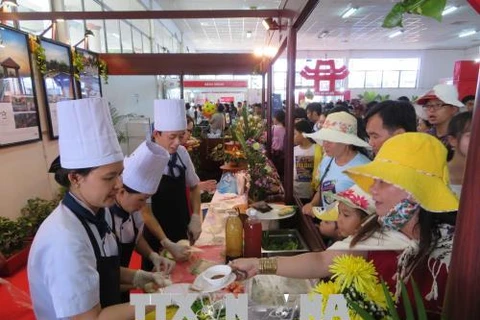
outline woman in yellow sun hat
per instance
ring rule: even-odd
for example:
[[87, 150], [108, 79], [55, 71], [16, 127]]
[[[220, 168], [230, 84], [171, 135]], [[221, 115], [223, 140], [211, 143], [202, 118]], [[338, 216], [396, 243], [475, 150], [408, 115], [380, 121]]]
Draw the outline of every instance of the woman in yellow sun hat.
[[[420, 290], [430, 319], [440, 318], [452, 248], [454, 229], [455, 214], [458, 207], [458, 200], [448, 186], [449, 178], [446, 160], [446, 149], [439, 140], [425, 133], [405, 133], [393, 137], [384, 144], [375, 158], [371, 163], [347, 169], [346, 172], [359, 187], [370, 193], [375, 202], [376, 214], [369, 219], [354, 237], [349, 237], [332, 245], [327, 251], [307, 253], [299, 256], [274, 258], [270, 261], [255, 259], [239, 259], [232, 262], [233, 268], [243, 270], [250, 276], [262, 273], [270, 273], [293, 278], [321, 278], [330, 276], [329, 267], [335, 257], [345, 254], [359, 255], [373, 261], [380, 276], [398, 296], [401, 282], [407, 282], [409, 278], [414, 278]], [[412, 302], [414, 297], [410, 294]]]

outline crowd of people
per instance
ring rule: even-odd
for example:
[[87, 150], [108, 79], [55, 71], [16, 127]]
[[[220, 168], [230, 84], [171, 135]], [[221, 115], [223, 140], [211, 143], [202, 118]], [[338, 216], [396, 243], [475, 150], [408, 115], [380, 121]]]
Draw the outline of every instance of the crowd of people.
[[[380, 275], [398, 297], [401, 283], [414, 277], [419, 287], [431, 318], [439, 317], [441, 310], [450, 260], [456, 214], [463, 181], [473, 113], [458, 98], [454, 86], [438, 85], [414, 102], [417, 108], [403, 98], [364, 105], [345, 102], [323, 105], [316, 102], [294, 110], [294, 192], [303, 202], [302, 213], [317, 219], [319, 232], [325, 237], [329, 246], [327, 250], [290, 257], [233, 260], [230, 265], [250, 277], [262, 273], [298, 278], [324, 278], [330, 275], [329, 267], [335, 257], [348, 253], [373, 261]], [[118, 319], [134, 319], [134, 309], [128, 302], [128, 290], [133, 288], [162, 287], [169, 284], [168, 274], [175, 266], [175, 261], [188, 259], [190, 246], [199, 238], [202, 231], [200, 212], [200, 191], [215, 189], [215, 181], [200, 181], [185, 145], [198, 121], [198, 113], [180, 100], [156, 100], [154, 104], [154, 123], [151, 141], [145, 141], [125, 159], [117, 140], [107, 105], [102, 98], [89, 98], [58, 103], [59, 143], [60, 156], [51, 165], [55, 180], [67, 190], [64, 199], [41, 226], [33, 242], [28, 262], [28, 275], [34, 311], [38, 319], [68, 318], [85, 319], [113, 318]], [[211, 129], [224, 131], [244, 108], [264, 119], [263, 105], [239, 105], [219, 105], [209, 121]], [[284, 110], [277, 110], [273, 116], [272, 136], [272, 159], [281, 175], [284, 168], [286, 127]], [[142, 270], [128, 269], [133, 249], [142, 255]], [[473, 97], [467, 97], [463, 101], [469, 104]], [[152, 206], [145, 206], [150, 197]], [[162, 251], [171, 257], [167, 260]]]
[[[402, 282], [407, 284], [410, 294], [412, 289], [408, 282], [413, 277], [423, 296], [429, 319], [440, 319], [447, 280], [457, 213], [465, 169], [472, 119], [471, 103], [468, 108], [464, 103], [475, 100], [471, 95], [459, 101], [456, 88], [448, 85], [438, 85], [415, 101], [409, 102], [407, 98], [353, 106], [343, 101], [334, 106], [310, 103], [304, 112], [295, 110], [294, 192], [303, 202], [302, 212], [316, 219], [320, 233], [325, 237], [329, 247], [324, 252], [313, 252], [291, 257], [238, 259], [231, 263], [233, 268], [244, 271], [249, 277], [259, 274], [273, 274], [296, 278], [327, 278], [330, 274], [330, 267], [335, 257], [346, 254], [361, 256], [373, 262], [379, 274], [398, 298]], [[315, 148], [321, 148], [322, 152], [316, 152]]]

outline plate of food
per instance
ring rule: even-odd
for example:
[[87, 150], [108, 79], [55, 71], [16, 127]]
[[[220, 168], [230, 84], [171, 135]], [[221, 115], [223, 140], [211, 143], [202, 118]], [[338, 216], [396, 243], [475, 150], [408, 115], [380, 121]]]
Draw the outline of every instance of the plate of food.
[[[255, 216], [260, 220], [276, 220], [288, 218], [294, 215], [296, 212], [297, 207], [291, 205], [271, 204], [270, 203], [265, 205], [269, 206], [262, 210], [258, 210], [255, 206], [251, 206], [258, 211], [257, 215]], [[269, 209], [268, 212], [264, 209]]]

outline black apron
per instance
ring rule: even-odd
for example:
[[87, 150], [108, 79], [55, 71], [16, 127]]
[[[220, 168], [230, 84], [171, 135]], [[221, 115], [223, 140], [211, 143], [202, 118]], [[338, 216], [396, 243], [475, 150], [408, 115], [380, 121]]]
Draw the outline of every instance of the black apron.
[[[130, 263], [131, 257], [136, 245], [136, 241], [138, 233], [138, 229], [132, 216], [117, 204], [116, 204], [110, 208], [110, 210], [112, 217], [112, 228], [114, 231], [116, 233], [115, 216], [119, 216], [122, 220], [122, 224], [120, 227], [120, 234], [116, 234], [119, 244], [120, 259], [120, 263], [122, 267], [128, 268]], [[128, 219], [131, 219], [133, 225], [134, 231], [134, 237], [132, 242], [123, 243], [121, 236], [121, 232], [122, 226]], [[122, 303], [130, 301], [130, 291], [121, 291], [121, 301]]]
[[[161, 226], [168, 239], [174, 242], [184, 239], [187, 239], [188, 225], [190, 221], [190, 216], [188, 206], [188, 200], [186, 194], [186, 167], [180, 157], [177, 153], [172, 154], [168, 164], [169, 170], [169, 175], [163, 175], [159, 186], [156, 193], [152, 196], [151, 201], [152, 212], [155, 217]], [[159, 241], [145, 226], [143, 234], [145, 239], [154, 251], [158, 252], [161, 246]], [[142, 270], [151, 271], [154, 267], [149, 259], [142, 258]], [[175, 177], [173, 168], [177, 168], [180, 173]], [[176, 164], [177, 157], [181, 165]]]
[[87, 223], [87, 221], [92, 223], [96, 226], [101, 238], [103, 239], [106, 233], [112, 232], [104, 217], [105, 212], [102, 207], [96, 215], [94, 215], [76, 201], [71, 194], [67, 192], [64, 197], [63, 204], [71, 210], [80, 221], [86, 230], [96, 257], [97, 267], [97, 272], [99, 273], [100, 285], [100, 303], [102, 308], [121, 303], [120, 290], [120, 256], [115, 256], [105, 257], [101, 256], [101, 250], [91, 229]]

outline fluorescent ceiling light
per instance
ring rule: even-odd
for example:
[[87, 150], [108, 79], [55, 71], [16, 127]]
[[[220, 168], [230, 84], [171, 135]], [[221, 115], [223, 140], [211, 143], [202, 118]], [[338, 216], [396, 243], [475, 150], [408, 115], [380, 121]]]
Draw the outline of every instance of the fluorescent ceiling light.
[[355, 13], [358, 9], [357, 7], [352, 7], [350, 8], [346, 11], [343, 13], [341, 17], [345, 19], [349, 17]]
[[460, 39], [461, 38], [476, 34], [478, 32], [475, 30], [468, 30], [470, 31], [466, 31], [459, 34]]
[[443, 10], [445, 11], [442, 12], [442, 16], [448, 15], [449, 14], [457, 10], [459, 8], [456, 6], [451, 6], [449, 7]]
[[251, 38], [252, 36], [252, 32], [251, 31], [247, 31], [246, 34], [246, 38]]
[[388, 36], [389, 38], [393, 38], [398, 36], [402, 34], [404, 32], [401, 30], [399, 30], [393, 33]]
[[318, 35], [318, 38], [325, 38], [329, 33], [330, 32], [326, 30], [322, 32]]

